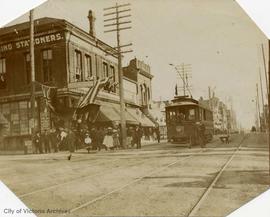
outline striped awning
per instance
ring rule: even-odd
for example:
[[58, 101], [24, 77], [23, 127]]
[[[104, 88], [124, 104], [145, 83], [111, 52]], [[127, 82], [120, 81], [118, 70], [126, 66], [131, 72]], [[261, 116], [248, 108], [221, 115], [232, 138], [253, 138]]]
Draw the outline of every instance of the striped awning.
[[138, 108], [126, 108], [127, 112], [133, 116], [142, 126], [147, 127], [155, 127], [155, 123], [154, 123]]
[[[110, 104], [112, 105], [101, 105], [100, 108], [99, 113], [97, 117], [96, 122], [116, 122], [120, 123], [120, 105], [116, 105]], [[139, 123], [139, 121], [130, 114], [127, 112], [125, 113], [126, 123], [129, 124], [134, 125], [138, 125]]]

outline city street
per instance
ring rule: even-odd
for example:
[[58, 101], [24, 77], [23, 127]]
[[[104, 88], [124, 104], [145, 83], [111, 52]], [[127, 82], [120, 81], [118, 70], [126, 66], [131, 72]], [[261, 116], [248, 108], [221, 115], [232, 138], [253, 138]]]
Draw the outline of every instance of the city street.
[[[268, 157], [268, 147], [266, 134], [253, 134], [233, 135], [230, 144], [223, 144], [216, 138], [203, 149], [196, 147], [189, 148], [174, 144], [163, 143], [143, 146], [140, 150], [135, 149], [108, 151], [103, 150], [98, 153], [87, 154], [84, 149], [73, 154], [71, 161], [67, 160], [67, 152], [38, 155], [16, 155], [0, 157], [0, 179], [30, 208], [35, 210], [37, 216], [149, 216], [225, 216], [269, 188]], [[59, 210], [50, 214], [47, 210]]]

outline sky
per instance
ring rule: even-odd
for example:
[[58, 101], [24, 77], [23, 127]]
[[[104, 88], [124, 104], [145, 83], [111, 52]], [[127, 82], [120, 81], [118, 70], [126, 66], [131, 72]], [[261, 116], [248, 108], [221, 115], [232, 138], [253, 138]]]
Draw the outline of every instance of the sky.
[[[132, 29], [122, 32], [121, 38], [122, 44], [132, 42], [133, 53], [125, 55], [124, 62], [125, 64], [135, 56], [149, 64], [154, 76], [152, 83], [154, 99], [172, 99], [174, 95], [174, 88], [177, 81], [177, 75], [170, 63], [177, 65], [183, 63], [191, 65], [191, 73], [192, 95], [197, 99], [201, 96], [206, 99], [208, 95], [208, 86], [215, 91], [215, 95], [229, 105], [228, 98], [233, 97], [233, 107], [237, 113], [237, 117], [242, 126], [249, 128], [254, 124], [255, 112], [256, 82], [260, 82], [258, 72], [260, 67], [263, 75], [263, 87], [265, 96], [265, 84], [262, 57], [260, 49], [262, 43], [265, 48], [265, 53], [268, 53], [267, 38], [235, 0], [130, 0], [118, 1], [118, 3], [131, 3]], [[65, 19], [87, 31], [89, 26], [87, 18], [88, 10], [92, 9], [96, 16], [96, 34], [98, 38], [114, 46], [116, 42], [114, 33], [104, 33], [103, 20], [103, 8], [112, 6], [117, 1], [111, 0], [50, 0], [35, 9], [35, 18], [45, 17], [43, 16]], [[28, 13], [12, 22], [12, 24], [28, 20]]]

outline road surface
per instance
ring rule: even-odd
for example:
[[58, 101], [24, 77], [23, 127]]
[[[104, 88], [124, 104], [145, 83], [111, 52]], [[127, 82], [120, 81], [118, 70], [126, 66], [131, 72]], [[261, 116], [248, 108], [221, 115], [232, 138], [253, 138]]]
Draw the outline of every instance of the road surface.
[[203, 149], [199, 147], [186, 148], [176, 144], [163, 143], [144, 146], [141, 150], [133, 149], [112, 151], [87, 154], [84, 150], [73, 155], [71, 161], [67, 161], [67, 152], [38, 155], [26, 155], [0, 156], [0, 179], [30, 208], [39, 216], [78, 216], [82, 217], [91, 216], [225, 216], [269, 188], [267, 135], [263, 134], [247, 134], [245, 135], [234, 135], [230, 144], [223, 144], [216, 139]]

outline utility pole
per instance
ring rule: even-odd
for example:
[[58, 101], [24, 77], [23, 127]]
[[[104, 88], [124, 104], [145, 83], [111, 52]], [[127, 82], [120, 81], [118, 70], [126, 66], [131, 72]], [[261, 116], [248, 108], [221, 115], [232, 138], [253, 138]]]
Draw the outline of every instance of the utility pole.
[[261, 130], [261, 126], [262, 128], [261, 122], [260, 107], [259, 97], [258, 90], [258, 83], [256, 83], [256, 95], [257, 93], [256, 98], [258, 109], [259, 124], [260, 132]]
[[264, 47], [262, 43], [261, 45], [262, 51], [263, 61], [265, 76], [266, 86], [267, 94], [268, 97], [269, 93], [269, 87], [268, 83], [270, 82], [268, 82], [269, 74], [267, 77], [267, 71], [265, 58]]
[[34, 17], [33, 19], [34, 13], [34, 9], [30, 10], [30, 54], [31, 72], [31, 107], [33, 130], [35, 127], [35, 112], [36, 114], [35, 107], [35, 71], [35, 66], [34, 49]]
[[178, 74], [182, 80], [183, 82], [183, 92], [184, 96], [186, 96], [186, 92], [187, 90], [192, 98], [192, 95], [190, 89], [189, 89], [190, 87], [188, 83], [188, 80], [189, 74], [191, 71], [191, 66], [190, 64], [186, 64], [182, 63], [180, 66], [176, 66], [176, 67]]
[[190, 90], [191, 85], [190, 87], [188, 81], [189, 74], [187, 73], [191, 72], [191, 65], [189, 64], [184, 64], [184, 63], [180, 65], [175, 66], [175, 65], [170, 63], [169, 65], [174, 67], [177, 73], [181, 80], [182, 80], [183, 84], [182, 89], [183, 87], [183, 92], [184, 96], [186, 96], [186, 92], [187, 90], [189, 94], [192, 99], [192, 94]]
[[265, 110], [264, 97], [262, 84], [261, 71], [259, 67], [259, 71], [260, 83], [261, 92], [262, 104], [263, 108], [262, 112], [263, 110], [262, 116], [264, 127], [265, 129], [266, 127], [266, 123]]
[[[270, 98], [269, 91], [267, 91], [268, 101], [268, 115], [267, 113], [268, 121], [268, 143], [269, 157], [268, 155], [269, 159], [269, 184], [270, 182]], [[270, 78], [270, 64], [269, 55], [268, 58], [268, 78]], [[268, 52], [270, 55], [270, 40], [268, 40]], [[268, 87], [269, 83], [268, 81], [267, 90], [269, 90], [270, 88], [269, 85]], [[266, 77], [266, 81], [267, 83], [267, 79]]]
[[120, 113], [121, 135], [121, 141], [124, 148], [126, 147], [126, 127], [125, 106], [124, 96], [123, 81], [122, 58], [122, 54], [125, 53], [132, 52], [132, 50], [130, 50], [122, 51], [121, 48], [131, 46], [132, 44], [121, 45], [120, 38], [120, 32], [123, 30], [131, 29], [131, 26], [124, 26], [131, 23], [130, 19], [129, 21], [124, 18], [131, 17], [131, 15], [125, 13], [131, 11], [131, 9], [127, 7], [131, 5], [130, 4], [126, 4], [118, 5], [116, 2], [115, 6], [114, 6], [102, 9], [109, 12], [104, 14], [104, 17], [109, 17], [106, 19], [104, 19], [104, 23], [109, 23], [104, 25], [104, 27], [115, 27], [115, 28], [104, 31], [104, 33], [112, 32], [116, 32], [117, 40], [117, 47], [115, 48], [117, 51], [115, 54], [112, 50], [112, 55], [117, 55], [118, 59], [118, 69], [119, 85], [120, 107]]

